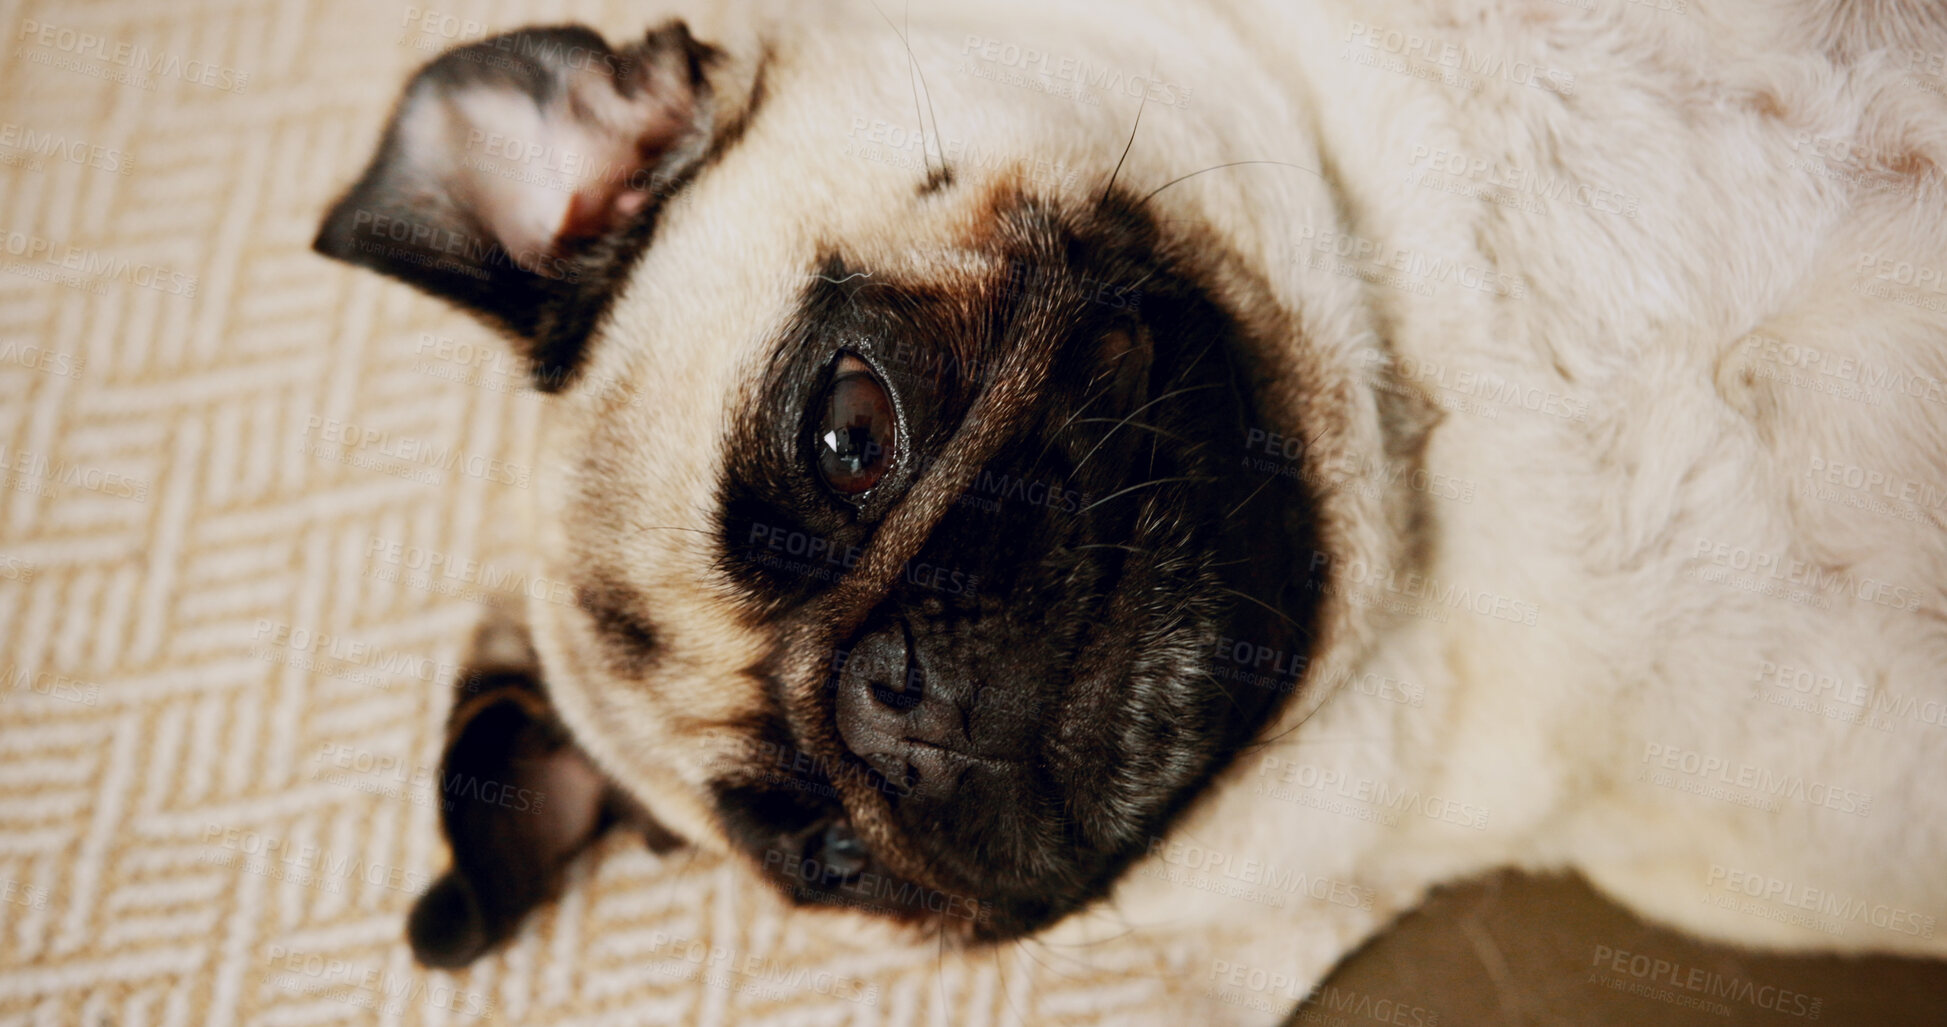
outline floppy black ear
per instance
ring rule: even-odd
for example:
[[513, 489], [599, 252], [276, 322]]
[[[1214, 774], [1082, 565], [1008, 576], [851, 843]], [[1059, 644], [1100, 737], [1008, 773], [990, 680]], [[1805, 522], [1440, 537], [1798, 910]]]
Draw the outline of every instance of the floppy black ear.
[[472, 665], [460, 678], [460, 695], [449, 718], [447, 743], [439, 773], [442, 824], [454, 863], [417, 901], [408, 919], [408, 936], [417, 959], [430, 967], [464, 966], [509, 938], [532, 908], [557, 896], [570, 862], [610, 826], [642, 831], [653, 850], [665, 851], [680, 844], [633, 801], [614, 787], [573, 743], [548, 702], [524, 629], [490, 621], [477, 634]]
[[[635, 45], [615, 51], [593, 30], [577, 25], [519, 30], [451, 50], [422, 68], [408, 83], [366, 171], [329, 212], [313, 245], [318, 253], [388, 274], [470, 311], [514, 336], [517, 349], [537, 365], [561, 364], [561, 354], [545, 352], [551, 325], [597, 277], [585, 258], [605, 239], [648, 212], [707, 150], [712, 118], [705, 69], [720, 52], [695, 40], [679, 20], [653, 30]], [[562, 367], [552, 376], [540, 375], [542, 389], [559, 388]]]

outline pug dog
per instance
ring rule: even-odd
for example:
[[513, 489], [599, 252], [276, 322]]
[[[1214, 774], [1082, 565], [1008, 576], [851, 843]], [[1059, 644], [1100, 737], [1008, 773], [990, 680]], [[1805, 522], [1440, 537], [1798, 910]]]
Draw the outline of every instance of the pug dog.
[[[538, 810], [449, 796], [442, 822], [454, 863], [414, 906], [408, 935], [422, 963], [459, 967], [507, 940], [591, 841], [613, 828], [732, 855], [793, 903], [903, 924], [904, 938], [971, 951], [1034, 937], [1184, 980], [1147, 1014], [1241, 1023], [1278, 1019], [1343, 956], [1440, 883], [1504, 866], [1578, 872], [1639, 913], [1705, 938], [1764, 948], [1945, 954], [1947, 798], [1923, 784], [1947, 771], [1947, 236], [1939, 168], [1947, 152], [1947, 19], [1931, 3], [1557, 2], [1036, 3], [706, 9], [617, 42], [583, 26], [524, 29], [459, 45], [411, 77], [366, 169], [326, 216], [314, 248], [438, 296], [499, 330], [548, 397], [530, 511], [534, 570], [573, 587], [483, 628], [453, 705], [441, 782], [501, 781], [548, 797]], [[1840, 898], [1839, 932], [1747, 908], [1808, 893]]]

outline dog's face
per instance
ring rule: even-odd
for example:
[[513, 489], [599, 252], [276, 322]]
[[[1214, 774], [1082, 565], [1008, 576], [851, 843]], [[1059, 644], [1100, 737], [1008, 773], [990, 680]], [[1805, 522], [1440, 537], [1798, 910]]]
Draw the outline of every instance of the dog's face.
[[[797, 901], [861, 907], [985, 940], [1033, 931], [1097, 898], [1293, 691], [1315, 628], [1313, 500], [1296, 474], [1252, 470], [1247, 442], [1299, 433], [1265, 398], [1251, 283], [1208, 233], [1112, 182], [1134, 111], [1050, 108], [1035, 92], [934, 81], [915, 107], [904, 45], [885, 25], [861, 25], [719, 50], [674, 24], [616, 51], [583, 29], [518, 32], [446, 55], [414, 79], [368, 172], [327, 219], [318, 248], [452, 299], [505, 330], [552, 398], [536, 489], [543, 574], [573, 584], [574, 602], [536, 601], [531, 614], [550, 689], [583, 748], [666, 824], [699, 843], [741, 852]], [[932, 121], [982, 132], [943, 160], [917, 139]], [[1236, 673], [1238, 647], [1285, 656]]]

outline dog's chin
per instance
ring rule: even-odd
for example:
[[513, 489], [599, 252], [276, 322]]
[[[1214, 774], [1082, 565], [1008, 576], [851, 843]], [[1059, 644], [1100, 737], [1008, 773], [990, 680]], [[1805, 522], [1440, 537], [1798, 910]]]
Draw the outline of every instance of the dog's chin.
[[[1214, 547], [1201, 559], [1188, 557], [1187, 539], [1147, 550], [1175, 557], [1126, 569], [1105, 604], [1105, 621], [1133, 626], [1095, 634], [1076, 658], [1077, 673], [1050, 698], [1051, 715], [1027, 748], [1031, 753], [1002, 771], [968, 774], [950, 806], [937, 807], [893, 797], [904, 844], [921, 855], [936, 887], [980, 899], [981, 917], [963, 926], [971, 940], [1000, 940], [1036, 932], [1106, 894], [1129, 865], [1146, 854], [1173, 819], [1250, 739], [1279, 700], [1294, 690], [1301, 661], [1285, 661], [1286, 677], [1271, 673], [1249, 682], [1226, 680], [1212, 658], [1224, 640], [1249, 639], [1277, 652], [1303, 652], [1302, 639], [1260, 606], [1236, 610], [1243, 589], [1208, 569], [1222, 560]], [[1197, 579], [1192, 588], [1173, 592], [1165, 586], [1173, 575]]]
[[[1004, 941], [1038, 932], [1103, 896], [1262, 724], [1261, 714], [1296, 685], [1293, 677], [1226, 689], [1205, 660], [1205, 638], [1267, 638], [1263, 623], [1176, 625], [1180, 637], [1161, 647], [1136, 637], [1101, 643], [1103, 650], [1156, 652], [1139, 668], [1070, 682], [1071, 699], [1034, 742], [1034, 755], [976, 785], [965, 785], [946, 806], [920, 803], [847, 752], [827, 776], [814, 760], [792, 755], [798, 770], [790, 784], [774, 781], [719, 792], [719, 801], [758, 868], [795, 904], [844, 908], [902, 921], [968, 944]], [[852, 815], [828, 780], [849, 775], [855, 783], [886, 791], [895, 815], [901, 865], [923, 865], [923, 877], [902, 877], [878, 852], [865, 848], [850, 827]]]
[[1012, 794], [992, 796], [988, 808], [916, 823], [911, 817], [901, 820], [914, 844], [924, 846], [932, 862], [984, 899], [989, 909], [970, 936], [980, 940], [999, 940], [1036, 932], [1107, 894], [1130, 865], [1147, 854], [1173, 821], [1253, 738], [1285, 697], [1295, 692], [1304, 660], [1287, 660], [1282, 669], [1237, 681], [1212, 654], [1239, 638], [1282, 654], [1306, 652], [1295, 621], [1278, 621], [1271, 607], [1237, 612], [1236, 586], [1215, 580], [1205, 592], [1173, 598], [1144, 586], [1150, 576], [1138, 573], [1117, 596], [1118, 602], [1146, 607], [1155, 618], [1146, 631], [1131, 631], [1093, 645], [1084, 658], [1098, 669], [1069, 683], [1067, 700], [1044, 736], [1036, 772], [1024, 775], [1025, 786]]

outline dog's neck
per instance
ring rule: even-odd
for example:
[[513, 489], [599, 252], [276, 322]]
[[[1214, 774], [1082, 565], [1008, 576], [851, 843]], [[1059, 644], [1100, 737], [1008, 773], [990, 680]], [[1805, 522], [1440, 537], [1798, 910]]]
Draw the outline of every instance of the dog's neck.
[[[1850, 44], [1785, 41], [1739, 3], [1711, 4], [1715, 19], [1664, 17], [1634, 9], [1616, 26], [1579, 21], [1572, 5], [1499, 3], [1487, 18], [1422, 3], [1291, 5], [1228, 0], [1205, 66], [1227, 103], [1210, 118], [1232, 161], [1279, 161], [1215, 171], [1167, 188], [1158, 200], [1217, 228], [1269, 287], [1293, 351], [1292, 423], [1326, 431], [1353, 467], [1383, 467], [1327, 493], [1341, 568], [1310, 685], [1266, 736], [1277, 741], [1243, 756], [1173, 834], [1239, 861], [1246, 853], [1320, 875], [1361, 880], [1405, 903], [1423, 882], [1513, 862], [1593, 866], [1584, 840], [1550, 826], [1572, 815], [1550, 782], [1562, 771], [1552, 738], [1589, 738], [1602, 749], [1575, 755], [1599, 777], [1628, 770], [1660, 729], [1654, 715], [1753, 669], [1706, 653], [1701, 625], [1669, 623], [1664, 605], [1702, 538], [1744, 543], [1755, 531], [1722, 497], [1778, 494], [1763, 461], [1736, 458], [1748, 431], [1803, 432], [1777, 417], [1738, 359], [1738, 340], [1840, 278], [1851, 256], [1880, 246], [1859, 232], [1777, 234], [1761, 225], [1841, 225], [1848, 201], [1792, 164], [1801, 128], [1847, 136], [1867, 101], [1816, 103], [1798, 90]], [[1362, 794], [1440, 795], [1445, 808], [1481, 814], [1483, 830], [1361, 820]], [[1738, 653], [1821, 647], [1791, 635], [1776, 601], [1724, 599], [1719, 630], [1763, 636]], [[1904, 467], [1936, 449], [1913, 422], [1876, 421], [1860, 433], [1863, 460]], [[1281, 801], [1342, 803], [1345, 817], [1294, 816], [1291, 832], [1263, 825]], [[1180, 896], [1138, 874], [1119, 909], [1181, 907]], [[1407, 681], [1423, 704], [1385, 703], [1345, 686], [1373, 678]], [[1697, 419], [1727, 405], [1751, 425]], [[1811, 444], [1765, 441], [1796, 459]], [[1826, 539], [1771, 542], [1815, 551]]]

